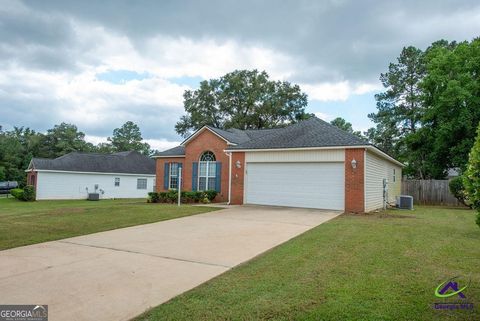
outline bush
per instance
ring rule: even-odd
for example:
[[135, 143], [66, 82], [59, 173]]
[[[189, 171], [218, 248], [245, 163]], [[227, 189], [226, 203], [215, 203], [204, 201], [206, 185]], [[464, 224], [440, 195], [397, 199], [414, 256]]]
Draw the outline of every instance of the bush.
[[467, 165], [467, 169], [464, 175], [464, 183], [466, 195], [473, 208], [477, 210], [477, 216], [476, 223], [480, 226], [480, 125], [477, 130], [477, 136], [475, 140], [474, 144], [469, 155], [469, 159]]
[[10, 194], [17, 199], [23, 201], [34, 201], [35, 199], [35, 191], [34, 186], [28, 185], [23, 189], [18, 188], [10, 190]]
[[22, 190], [24, 189], [16, 188], [11, 190], [10, 189], [10, 194], [15, 198], [19, 200], [22, 200], [24, 191]]
[[155, 192], [149, 192], [148, 195], [148, 202], [154, 203], [158, 203], [160, 199], [159, 198], [159, 193]]
[[[181, 203], [198, 203], [200, 202], [205, 203], [209, 203], [213, 201], [218, 193], [213, 190], [207, 191], [181, 191]], [[155, 203], [177, 203], [178, 199], [178, 192], [175, 190], [170, 190], [166, 192], [152, 192], [148, 193], [148, 202]]]
[[204, 192], [205, 196], [210, 202], [213, 201], [218, 193], [217, 191], [213, 190], [208, 190]]
[[23, 195], [22, 200], [25, 201], [35, 201], [35, 190], [34, 186], [30, 185], [27, 185], [23, 190]]
[[459, 202], [460, 202], [466, 206], [471, 207], [471, 205], [467, 198], [466, 191], [465, 193], [464, 179], [461, 175], [450, 180], [449, 185], [450, 192], [457, 198]]

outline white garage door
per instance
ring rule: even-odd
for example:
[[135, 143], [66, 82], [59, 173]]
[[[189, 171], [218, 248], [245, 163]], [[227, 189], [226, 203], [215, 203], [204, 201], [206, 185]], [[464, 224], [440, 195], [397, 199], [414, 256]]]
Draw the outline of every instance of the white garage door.
[[344, 210], [344, 163], [247, 163], [246, 182], [246, 204], [272, 205], [325, 209]]

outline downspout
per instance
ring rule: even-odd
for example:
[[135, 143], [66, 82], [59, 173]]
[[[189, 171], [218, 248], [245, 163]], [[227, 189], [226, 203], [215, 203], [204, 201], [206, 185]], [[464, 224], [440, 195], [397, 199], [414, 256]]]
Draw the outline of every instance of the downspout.
[[230, 205], [231, 199], [231, 185], [232, 167], [232, 153], [230, 152], [226, 152], [226, 154], [229, 158], [229, 174], [228, 191], [228, 200], [227, 205]]

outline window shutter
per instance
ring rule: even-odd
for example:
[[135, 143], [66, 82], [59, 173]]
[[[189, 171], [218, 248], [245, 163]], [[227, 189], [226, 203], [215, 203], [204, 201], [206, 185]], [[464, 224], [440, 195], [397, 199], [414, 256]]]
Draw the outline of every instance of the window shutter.
[[198, 162], [193, 162], [192, 167], [192, 191], [196, 191], [197, 190], [198, 174]]
[[164, 190], [168, 190], [169, 184], [169, 164], [170, 163], [166, 162], [164, 164]]
[[221, 192], [221, 164], [222, 166], [221, 162], [217, 162], [216, 165], [216, 174], [215, 185], [215, 189], [217, 192]]

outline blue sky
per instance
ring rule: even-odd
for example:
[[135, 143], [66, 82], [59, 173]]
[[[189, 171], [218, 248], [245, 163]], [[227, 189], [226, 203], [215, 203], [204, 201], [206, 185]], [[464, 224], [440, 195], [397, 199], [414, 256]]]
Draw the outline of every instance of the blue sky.
[[196, 88], [201, 80], [219, 77], [236, 69], [251, 69], [266, 70], [272, 80], [283, 80], [298, 84], [309, 97], [308, 110], [327, 120], [340, 116], [352, 123], [355, 129], [364, 131], [372, 125], [366, 114], [376, 111], [374, 94], [383, 90], [378, 78], [398, 56], [404, 46], [413, 45], [423, 49], [439, 39], [462, 41], [476, 38], [480, 29], [480, 2], [472, 0], [374, 1], [337, 0], [327, 1], [283, 1], [281, 6], [275, 0], [257, 1], [212, 0], [207, 2], [188, 0], [169, 2], [146, 0], [141, 2], [124, 0], [87, 1], [57, 0], [32, 1], [4, 0], [0, 9], [0, 103], [1, 109], [0, 126], [7, 129], [17, 126], [25, 126], [43, 132], [61, 122], [75, 123], [92, 143], [104, 142], [113, 130], [127, 121], [133, 121], [138, 124], [145, 139], [155, 148], [161, 150], [176, 146], [182, 139], [175, 133], [174, 125], [184, 113], [183, 96], [185, 90]]

